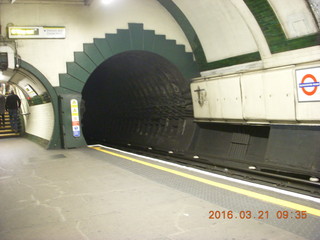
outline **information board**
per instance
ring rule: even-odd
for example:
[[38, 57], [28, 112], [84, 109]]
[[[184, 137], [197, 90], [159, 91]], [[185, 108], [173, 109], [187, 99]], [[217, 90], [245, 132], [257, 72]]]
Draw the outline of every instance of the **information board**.
[[8, 34], [9, 38], [18, 39], [33, 39], [37, 38], [50, 39], [54, 39], [65, 38], [66, 36], [66, 31], [65, 27], [57, 26], [29, 26], [31, 27], [25, 26], [11, 26], [13, 27], [8, 27]]

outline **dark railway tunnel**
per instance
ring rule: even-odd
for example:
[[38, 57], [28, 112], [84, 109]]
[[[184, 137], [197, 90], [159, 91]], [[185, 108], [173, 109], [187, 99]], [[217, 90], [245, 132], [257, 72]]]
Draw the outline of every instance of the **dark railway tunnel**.
[[184, 152], [190, 145], [196, 126], [193, 122], [193, 115], [192, 102], [190, 92], [190, 83], [188, 79], [185, 79], [177, 67], [167, 60], [159, 55], [145, 51], [129, 51], [114, 56], [108, 59], [97, 68], [91, 75], [86, 84], [82, 93], [85, 104], [85, 111], [82, 122], [84, 135], [88, 143], [96, 143], [98, 142], [107, 144], [125, 146], [129, 145], [137, 147], [150, 148], [162, 151]]

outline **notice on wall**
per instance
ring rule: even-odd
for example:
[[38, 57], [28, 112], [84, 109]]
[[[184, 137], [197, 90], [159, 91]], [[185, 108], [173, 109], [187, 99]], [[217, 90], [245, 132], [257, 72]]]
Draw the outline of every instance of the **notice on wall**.
[[79, 112], [78, 101], [75, 99], [71, 99], [70, 102], [71, 106], [72, 128], [73, 133], [73, 137], [79, 137], [81, 136], [80, 131], [80, 123]]
[[320, 67], [313, 67], [315, 68], [302, 69], [296, 70], [296, 81], [298, 100], [300, 102], [309, 102], [320, 101]]
[[30, 97], [34, 97], [38, 95], [32, 87], [33, 86], [31, 86], [28, 84], [24, 86], [24, 88]]
[[37, 27], [31, 26], [30, 27], [24, 26], [11, 26], [13, 27], [8, 27], [8, 36], [9, 38], [18, 39], [33, 39], [37, 38], [48, 39], [57, 39], [62, 38], [63, 40], [66, 36], [66, 28], [64, 27], [52, 26], [41, 26]]

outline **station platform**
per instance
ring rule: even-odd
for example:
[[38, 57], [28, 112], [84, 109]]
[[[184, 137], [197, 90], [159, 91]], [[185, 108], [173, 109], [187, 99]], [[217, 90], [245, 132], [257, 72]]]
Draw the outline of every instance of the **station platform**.
[[267, 240], [271, 239], [284, 240], [320, 239], [320, 199], [236, 180], [174, 164], [169, 164], [163, 161], [132, 154], [99, 145], [67, 150], [46, 150], [35, 143], [23, 138], [0, 139], [0, 240], [158, 240]]

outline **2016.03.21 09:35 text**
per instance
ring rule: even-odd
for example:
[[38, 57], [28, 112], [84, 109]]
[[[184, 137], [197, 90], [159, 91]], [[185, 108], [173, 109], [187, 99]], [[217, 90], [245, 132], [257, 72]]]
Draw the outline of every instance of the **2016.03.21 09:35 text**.
[[213, 210], [209, 211], [209, 219], [261, 219], [268, 219], [272, 217], [275, 219], [306, 219], [307, 217], [307, 212], [305, 211], [280, 211], [280, 210], [274, 213], [270, 213], [269, 211], [257, 211], [257, 212], [246, 210], [238, 212], [231, 211], [211, 211]]

